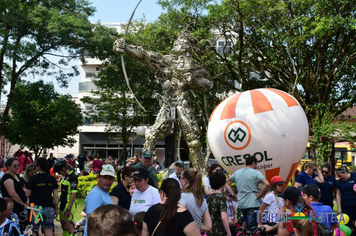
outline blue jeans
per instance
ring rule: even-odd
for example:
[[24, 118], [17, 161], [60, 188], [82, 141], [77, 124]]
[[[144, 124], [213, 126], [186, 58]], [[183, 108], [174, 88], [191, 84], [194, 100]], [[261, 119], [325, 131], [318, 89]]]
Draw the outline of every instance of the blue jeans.
[[[38, 231], [40, 225], [42, 225], [44, 229], [52, 229], [54, 226], [54, 209], [50, 207], [43, 207], [40, 211], [34, 210], [33, 209], [32, 213], [30, 209], [30, 214], [32, 214], [31, 221], [31, 222], [33, 225], [33, 231]], [[38, 217], [36, 223], [36, 218], [35, 220], [36, 215]], [[34, 207], [37, 208], [37, 206]]]
[[254, 212], [259, 210], [259, 208], [247, 208], [245, 209], [241, 209], [243, 215], [246, 223], [246, 229], [247, 231], [251, 231], [251, 228], [259, 226], [258, 225], [256, 212]]

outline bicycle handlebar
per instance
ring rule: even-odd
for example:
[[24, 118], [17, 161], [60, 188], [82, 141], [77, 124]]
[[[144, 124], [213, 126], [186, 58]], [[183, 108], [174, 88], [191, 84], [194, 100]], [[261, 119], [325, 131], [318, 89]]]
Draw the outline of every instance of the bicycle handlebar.
[[236, 228], [236, 230], [237, 232], [242, 231], [240, 232], [244, 231], [247, 235], [253, 235], [259, 231], [263, 234], [266, 233], [266, 228], [262, 226], [260, 227], [255, 227], [251, 228], [251, 231], [247, 231], [242, 227], [240, 227]]

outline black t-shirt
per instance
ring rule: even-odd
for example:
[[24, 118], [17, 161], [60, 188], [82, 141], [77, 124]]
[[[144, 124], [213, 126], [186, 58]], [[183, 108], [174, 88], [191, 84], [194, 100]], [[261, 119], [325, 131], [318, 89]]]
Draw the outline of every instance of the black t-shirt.
[[52, 193], [54, 189], [58, 189], [58, 185], [55, 178], [54, 177], [50, 175], [46, 176], [46, 175], [42, 173], [38, 173], [40, 174], [33, 175], [30, 179], [27, 185], [27, 188], [32, 191], [30, 198], [30, 202], [33, 203], [38, 206], [47, 207], [54, 207]]
[[[20, 181], [18, 181], [12, 176], [8, 173], [6, 173], [1, 180], [0, 184], [1, 186], [1, 190], [3, 197], [9, 197], [11, 198], [7, 191], [7, 190], [4, 185], [4, 182], [9, 179], [13, 180], [14, 184], [14, 187], [15, 191], [23, 202], [24, 203], [26, 203], [27, 197], [26, 199], [25, 193], [22, 187], [23, 185], [23, 184], [20, 178], [16, 173], [16, 175]], [[15, 200], [14, 203], [14, 207], [13, 212], [15, 212], [18, 216], [23, 210], [23, 205], [18, 204]]]
[[57, 159], [56, 158], [50, 159], [51, 158], [47, 159], [48, 165], [49, 163], [50, 168], [54, 166], [54, 164]]
[[125, 188], [125, 187], [121, 181], [118, 185], [113, 188], [110, 194], [110, 196], [114, 196], [118, 198], [119, 199], [118, 206], [121, 206], [126, 209], [129, 210], [131, 201], [131, 197], [129, 193]]
[[81, 154], [77, 157], [79, 165], [84, 165], [85, 161], [87, 160], [85, 155], [83, 154]]
[[[192, 222], [194, 222], [193, 218], [191, 214], [187, 209], [186, 211], [182, 212], [177, 212], [175, 217], [168, 231], [164, 231], [163, 228], [162, 224], [159, 225], [154, 235], [157, 236], [181, 236], [185, 235], [183, 230], [186, 226]], [[147, 225], [150, 236], [151, 235], [156, 227], [159, 221], [161, 214], [161, 204], [159, 203], [150, 207], [146, 213], [144, 219], [144, 221]]]

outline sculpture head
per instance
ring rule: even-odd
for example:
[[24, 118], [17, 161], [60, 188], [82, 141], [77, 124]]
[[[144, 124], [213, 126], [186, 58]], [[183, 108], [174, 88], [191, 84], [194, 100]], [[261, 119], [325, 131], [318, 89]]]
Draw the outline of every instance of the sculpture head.
[[199, 50], [199, 41], [191, 35], [186, 33], [180, 33], [178, 39], [174, 42], [172, 51], [170, 52], [177, 54], [183, 54], [187, 52], [191, 52], [197, 50]]

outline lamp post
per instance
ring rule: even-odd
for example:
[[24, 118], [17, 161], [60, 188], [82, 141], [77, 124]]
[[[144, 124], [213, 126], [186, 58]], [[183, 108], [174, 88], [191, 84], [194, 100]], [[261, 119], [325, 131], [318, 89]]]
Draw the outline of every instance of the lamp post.
[[145, 129], [146, 131], [145, 127], [141, 126], [137, 126], [136, 129], [136, 133], [139, 137], [139, 151], [138, 155], [140, 159], [141, 157], [141, 151], [140, 146], [141, 140], [141, 136], [144, 136], [145, 134]]

